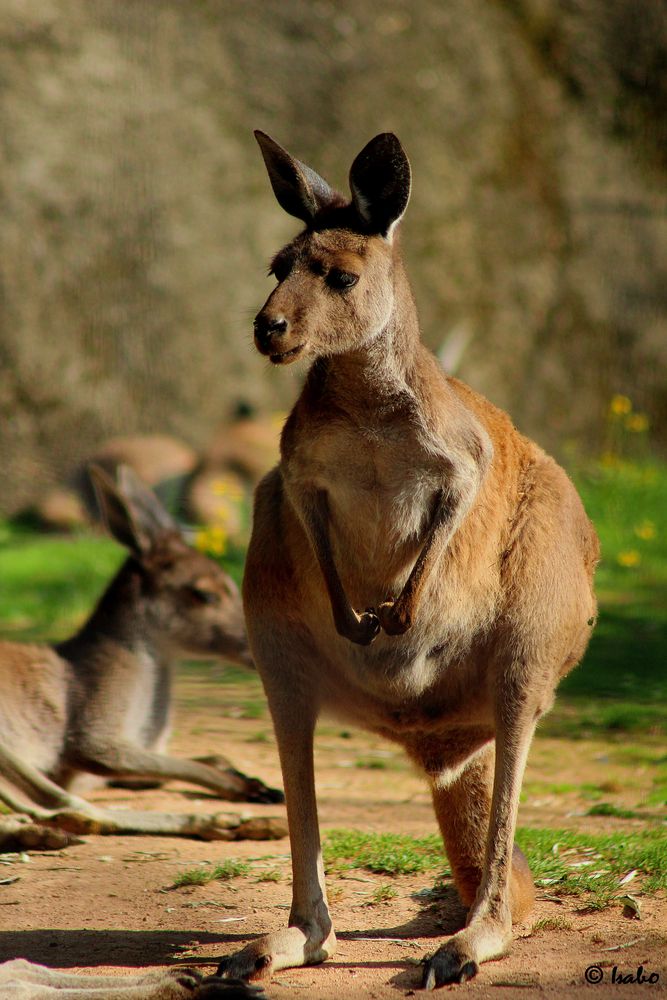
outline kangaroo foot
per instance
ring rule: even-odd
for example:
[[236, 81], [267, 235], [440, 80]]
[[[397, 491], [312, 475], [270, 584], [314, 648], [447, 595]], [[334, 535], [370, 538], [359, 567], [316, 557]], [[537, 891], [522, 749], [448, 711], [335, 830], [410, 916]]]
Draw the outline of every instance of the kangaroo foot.
[[281, 969], [321, 963], [332, 955], [335, 949], [335, 936], [332, 930], [326, 940], [322, 940], [320, 935], [310, 935], [300, 928], [293, 926], [279, 932], [265, 936], [248, 944], [245, 948], [221, 960], [217, 974], [226, 978], [233, 978], [252, 981], [269, 979], [272, 974]]
[[444, 944], [429, 958], [425, 960], [422, 982], [422, 989], [432, 990], [450, 983], [463, 983], [476, 975], [482, 962], [501, 956], [505, 953], [511, 941], [511, 924], [507, 924], [487, 916], [472, 920], [468, 927], [455, 935]]

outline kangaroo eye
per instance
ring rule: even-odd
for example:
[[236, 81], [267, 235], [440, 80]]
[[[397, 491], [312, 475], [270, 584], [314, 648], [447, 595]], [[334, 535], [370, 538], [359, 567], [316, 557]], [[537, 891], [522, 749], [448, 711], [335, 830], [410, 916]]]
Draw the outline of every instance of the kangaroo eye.
[[221, 598], [218, 592], [191, 585], [184, 588], [188, 596], [196, 603], [208, 605], [216, 605], [220, 603]]
[[291, 272], [294, 263], [289, 259], [283, 258], [274, 261], [270, 269], [269, 273], [273, 275], [279, 283], [285, 280]]
[[329, 286], [337, 290], [345, 290], [351, 287], [357, 283], [359, 279], [358, 275], [335, 268], [333, 268], [328, 273], [326, 281]]

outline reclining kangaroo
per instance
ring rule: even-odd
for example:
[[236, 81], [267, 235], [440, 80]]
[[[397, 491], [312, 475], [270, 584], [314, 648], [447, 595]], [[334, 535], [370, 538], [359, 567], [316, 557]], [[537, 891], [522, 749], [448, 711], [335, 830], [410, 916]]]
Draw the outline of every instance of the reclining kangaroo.
[[281, 968], [321, 962], [334, 953], [335, 939], [326, 899], [313, 775], [313, 729], [322, 709], [401, 744], [427, 778], [457, 888], [469, 911], [466, 927], [443, 943], [425, 963], [423, 986], [428, 989], [474, 977], [480, 963], [503, 954], [511, 943], [512, 923], [527, 914], [535, 894], [527, 861], [513, 844], [520, 785], [536, 721], [552, 704], [555, 685], [584, 654], [597, 609], [591, 583], [598, 554], [597, 538], [570, 480], [554, 461], [515, 429], [507, 416], [461, 382], [446, 376], [420, 340], [416, 311], [401, 257], [396, 229], [409, 201], [410, 165], [396, 136], [379, 134], [359, 153], [350, 170], [351, 202], [262, 132], [257, 137], [278, 203], [307, 227], [274, 257], [271, 269], [278, 283], [254, 321], [256, 347], [277, 366], [302, 358], [312, 361], [305, 386], [283, 429], [280, 464], [258, 486], [243, 592], [250, 646], [269, 699], [282, 765], [292, 849], [293, 899], [288, 928], [255, 941], [222, 962], [221, 972], [254, 980]]
[[[131, 551], [83, 628], [72, 638], [52, 647], [0, 642], [0, 799], [19, 812], [27, 807], [2, 780], [28, 795], [31, 801], [47, 807], [74, 811], [104, 824], [110, 816], [66, 790], [81, 771], [111, 779], [178, 780], [199, 785], [230, 801], [282, 802], [282, 793], [238, 772], [223, 758], [215, 758], [215, 765], [166, 756], [163, 752], [169, 734], [172, 666], [176, 655], [219, 657], [252, 665], [247, 645], [240, 597], [233, 581], [216, 563], [187, 545], [177, 525], [156, 498], [127, 467], [120, 471], [120, 489], [98, 468], [90, 471], [110, 534]], [[115, 829], [123, 820], [136, 832], [189, 833], [195, 818], [117, 811]], [[37, 818], [41, 811], [27, 808]]]

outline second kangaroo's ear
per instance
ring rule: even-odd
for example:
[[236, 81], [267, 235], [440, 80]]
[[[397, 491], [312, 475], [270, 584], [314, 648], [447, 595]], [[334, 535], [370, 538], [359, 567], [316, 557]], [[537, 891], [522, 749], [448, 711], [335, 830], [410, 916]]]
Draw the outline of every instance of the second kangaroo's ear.
[[112, 536], [137, 556], [142, 557], [150, 551], [167, 535], [180, 534], [179, 526], [166, 510], [155, 495], [128, 466], [120, 466], [118, 470], [119, 485], [117, 486], [102, 468], [92, 463], [88, 468], [105, 526]]
[[354, 207], [364, 226], [372, 232], [390, 239], [394, 228], [404, 213], [409, 200], [411, 187], [411, 173], [409, 161], [397, 137], [391, 133], [381, 133], [371, 140], [358, 155], [352, 165], [349, 178]]
[[260, 147], [267, 169], [273, 190], [279, 203], [284, 210], [307, 224], [311, 223], [320, 210], [335, 202], [340, 201], [340, 196], [312, 169], [292, 156], [269, 136], [256, 129], [254, 134]]

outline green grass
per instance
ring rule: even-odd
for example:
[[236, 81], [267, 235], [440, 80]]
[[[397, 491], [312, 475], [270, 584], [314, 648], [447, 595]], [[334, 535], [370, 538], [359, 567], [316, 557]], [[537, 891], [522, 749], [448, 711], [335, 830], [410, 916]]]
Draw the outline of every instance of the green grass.
[[[667, 888], [667, 828], [662, 824], [636, 830], [625, 830], [603, 835], [525, 827], [518, 830], [517, 841], [525, 854], [538, 887], [550, 895], [583, 897], [587, 908], [601, 908], [619, 899], [627, 890], [619, 884], [621, 878], [631, 870], [638, 869], [637, 884], [643, 894]], [[370, 834], [352, 830], [338, 830], [329, 832], [324, 843], [324, 855], [327, 872], [361, 869], [377, 874], [400, 875], [437, 871], [439, 880], [448, 871], [440, 839], [437, 835], [421, 838], [390, 834]]]
[[0, 524], [0, 635], [19, 640], [52, 640], [65, 638], [81, 624], [123, 560], [124, 550], [114, 542], [92, 534], [64, 538], [38, 534], [23, 528]]
[[374, 890], [370, 898], [365, 905], [370, 906], [374, 906], [392, 900], [398, 896], [398, 890], [390, 884], [382, 884]]
[[[589, 892], [594, 898], [609, 900], [625, 891], [619, 884], [620, 878], [630, 870], [637, 869], [641, 876], [640, 886], [643, 892], [651, 892], [667, 888], [667, 828], [661, 823], [638, 830], [624, 830], [602, 835], [550, 829], [519, 828], [516, 839], [526, 856], [537, 883], [547, 886], [550, 895], [578, 895]], [[582, 861], [590, 863], [577, 867]]]
[[173, 888], [188, 886], [204, 885], [217, 880], [225, 881], [236, 877], [248, 875], [250, 868], [249, 864], [233, 859], [229, 859], [224, 862], [211, 867], [204, 867], [183, 870], [177, 873], [172, 884]]
[[648, 462], [637, 464], [621, 462], [606, 467], [592, 462], [575, 477], [583, 501], [600, 537], [603, 555], [595, 578], [601, 613], [584, 660], [561, 684], [555, 709], [542, 723], [539, 730], [547, 735], [583, 738], [597, 734], [632, 733], [665, 737], [667, 728], [667, 465]]
[[363, 868], [374, 873], [394, 875], [401, 874], [412, 874], [447, 867], [441, 839], [437, 834], [418, 839], [407, 835], [383, 834], [368, 834], [352, 830], [333, 830], [326, 835], [323, 849], [325, 865], [328, 871], [338, 871], [356, 868]]

